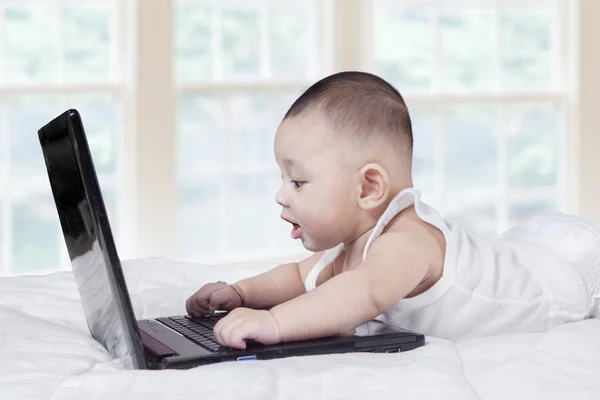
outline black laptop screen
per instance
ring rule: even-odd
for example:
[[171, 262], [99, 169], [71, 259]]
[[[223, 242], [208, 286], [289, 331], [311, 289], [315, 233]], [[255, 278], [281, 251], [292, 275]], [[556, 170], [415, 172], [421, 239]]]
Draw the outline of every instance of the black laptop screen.
[[78, 285], [87, 322], [92, 336], [105, 346], [114, 358], [119, 359], [126, 368], [144, 368], [143, 352], [119, 260], [115, 247], [93, 164], [79, 115], [75, 110], [69, 110], [39, 130], [39, 137], [54, 198], [76, 281]]

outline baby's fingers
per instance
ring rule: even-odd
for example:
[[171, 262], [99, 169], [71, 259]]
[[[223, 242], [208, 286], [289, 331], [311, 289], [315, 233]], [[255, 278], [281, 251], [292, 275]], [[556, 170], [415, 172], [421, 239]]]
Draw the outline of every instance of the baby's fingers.
[[237, 318], [228, 316], [215, 325], [214, 331], [215, 337], [219, 343], [227, 347], [242, 349], [246, 349], [245, 337], [244, 333], [246, 324], [243, 318]]
[[187, 299], [186, 305], [186, 310], [190, 316], [198, 316], [210, 314], [210, 312], [207, 301], [195, 295]]

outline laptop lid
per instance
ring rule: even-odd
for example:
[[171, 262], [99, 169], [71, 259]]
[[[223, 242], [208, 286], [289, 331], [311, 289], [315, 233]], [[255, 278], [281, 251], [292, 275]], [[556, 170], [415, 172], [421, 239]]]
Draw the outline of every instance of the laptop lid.
[[143, 348], [133, 310], [117, 252], [81, 118], [77, 110], [72, 109], [65, 112], [41, 128], [38, 133], [55, 202], [77, 285], [78, 285], [87, 322], [92, 336], [128, 369], [147, 369]]

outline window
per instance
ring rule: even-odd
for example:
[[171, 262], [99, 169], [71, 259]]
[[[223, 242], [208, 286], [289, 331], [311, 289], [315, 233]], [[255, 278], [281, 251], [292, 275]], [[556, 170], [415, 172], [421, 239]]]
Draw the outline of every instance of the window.
[[296, 97], [321, 74], [318, 37], [318, 1], [236, 1], [214, 2], [182, 0], [176, 2], [175, 37], [176, 78], [178, 86], [178, 220], [178, 256], [185, 259], [211, 261], [231, 259], [233, 253], [240, 259], [261, 257], [301, 250], [298, 244], [289, 239], [289, 226], [279, 219], [280, 210], [273, 197], [280, 184], [280, 173], [273, 156], [273, 140], [276, 129], [282, 117]]
[[564, 119], [569, 93], [563, 72], [566, 66], [565, 29], [563, 21], [568, 1], [413, 1], [374, 0], [372, 4], [372, 42], [370, 60], [372, 69], [393, 83], [405, 96], [413, 118], [415, 142], [415, 185], [423, 191], [424, 197], [475, 233], [491, 235], [502, 231], [527, 217], [545, 211], [564, 209], [565, 188], [563, 143], [567, 134]]
[[69, 108], [78, 108], [85, 119], [89, 142], [92, 150], [109, 213], [118, 234], [118, 218], [119, 202], [117, 192], [121, 171], [122, 102], [120, 90], [121, 74], [117, 25], [120, 17], [117, 1], [53, 2], [26, 0], [0, 2], [0, 275], [49, 272], [68, 266], [68, 257], [48, 181], [36, 131], [52, 118]]
[[[596, 210], [595, 177], [576, 170], [593, 164], [593, 154], [581, 152], [587, 161], [579, 161], [568, 143], [587, 134], [573, 128], [573, 118], [581, 118], [586, 131], [597, 132], [592, 105], [595, 91], [586, 90], [586, 106], [577, 111], [571, 86], [587, 89], [574, 75], [580, 68], [589, 82], [594, 82], [594, 52], [572, 53], [571, 44], [591, 46], [590, 34], [577, 42], [568, 23], [573, 3], [593, 7], [594, 1], [528, 0], [252, 0], [54, 0], [0, 0], [0, 275], [47, 272], [70, 267], [35, 132], [48, 120], [71, 106], [81, 111], [122, 258], [160, 256], [203, 263], [294, 259], [305, 250], [289, 237], [289, 226], [279, 219], [280, 210], [273, 199], [281, 181], [272, 150], [274, 131], [291, 102], [314, 81], [338, 69], [361, 69], [378, 73], [395, 85], [405, 97], [413, 119], [415, 142], [415, 183], [428, 201], [475, 233], [494, 234], [540, 211], [560, 209], [575, 210], [579, 203]], [[571, 191], [587, 195], [570, 209], [564, 202]], [[570, 66], [575, 56], [589, 61]], [[596, 143], [588, 133], [584, 143]], [[585, 16], [576, 10], [578, 21]]]

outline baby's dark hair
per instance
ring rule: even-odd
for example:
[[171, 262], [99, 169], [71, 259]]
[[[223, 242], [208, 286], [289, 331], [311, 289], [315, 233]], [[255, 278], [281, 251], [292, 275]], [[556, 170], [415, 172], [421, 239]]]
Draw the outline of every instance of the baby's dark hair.
[[295, 117], [310, 111], [319, 111], [331, 121], [335, 131], [346, 130], [352, 133], [352, 137], [358, 140], [359, 146], [376, 135], [382, 135], [384, 139], [402, 149], [404, 154], [412, 162], [412, 154], [413, 138], [411, 121], [407, 107], [401, 95], [393, 86], [383, 79], [373, 74], [355, 71], [346, 71], [327, 76], [310, 87], [295, 101], [285, 115], [284, 119]]

